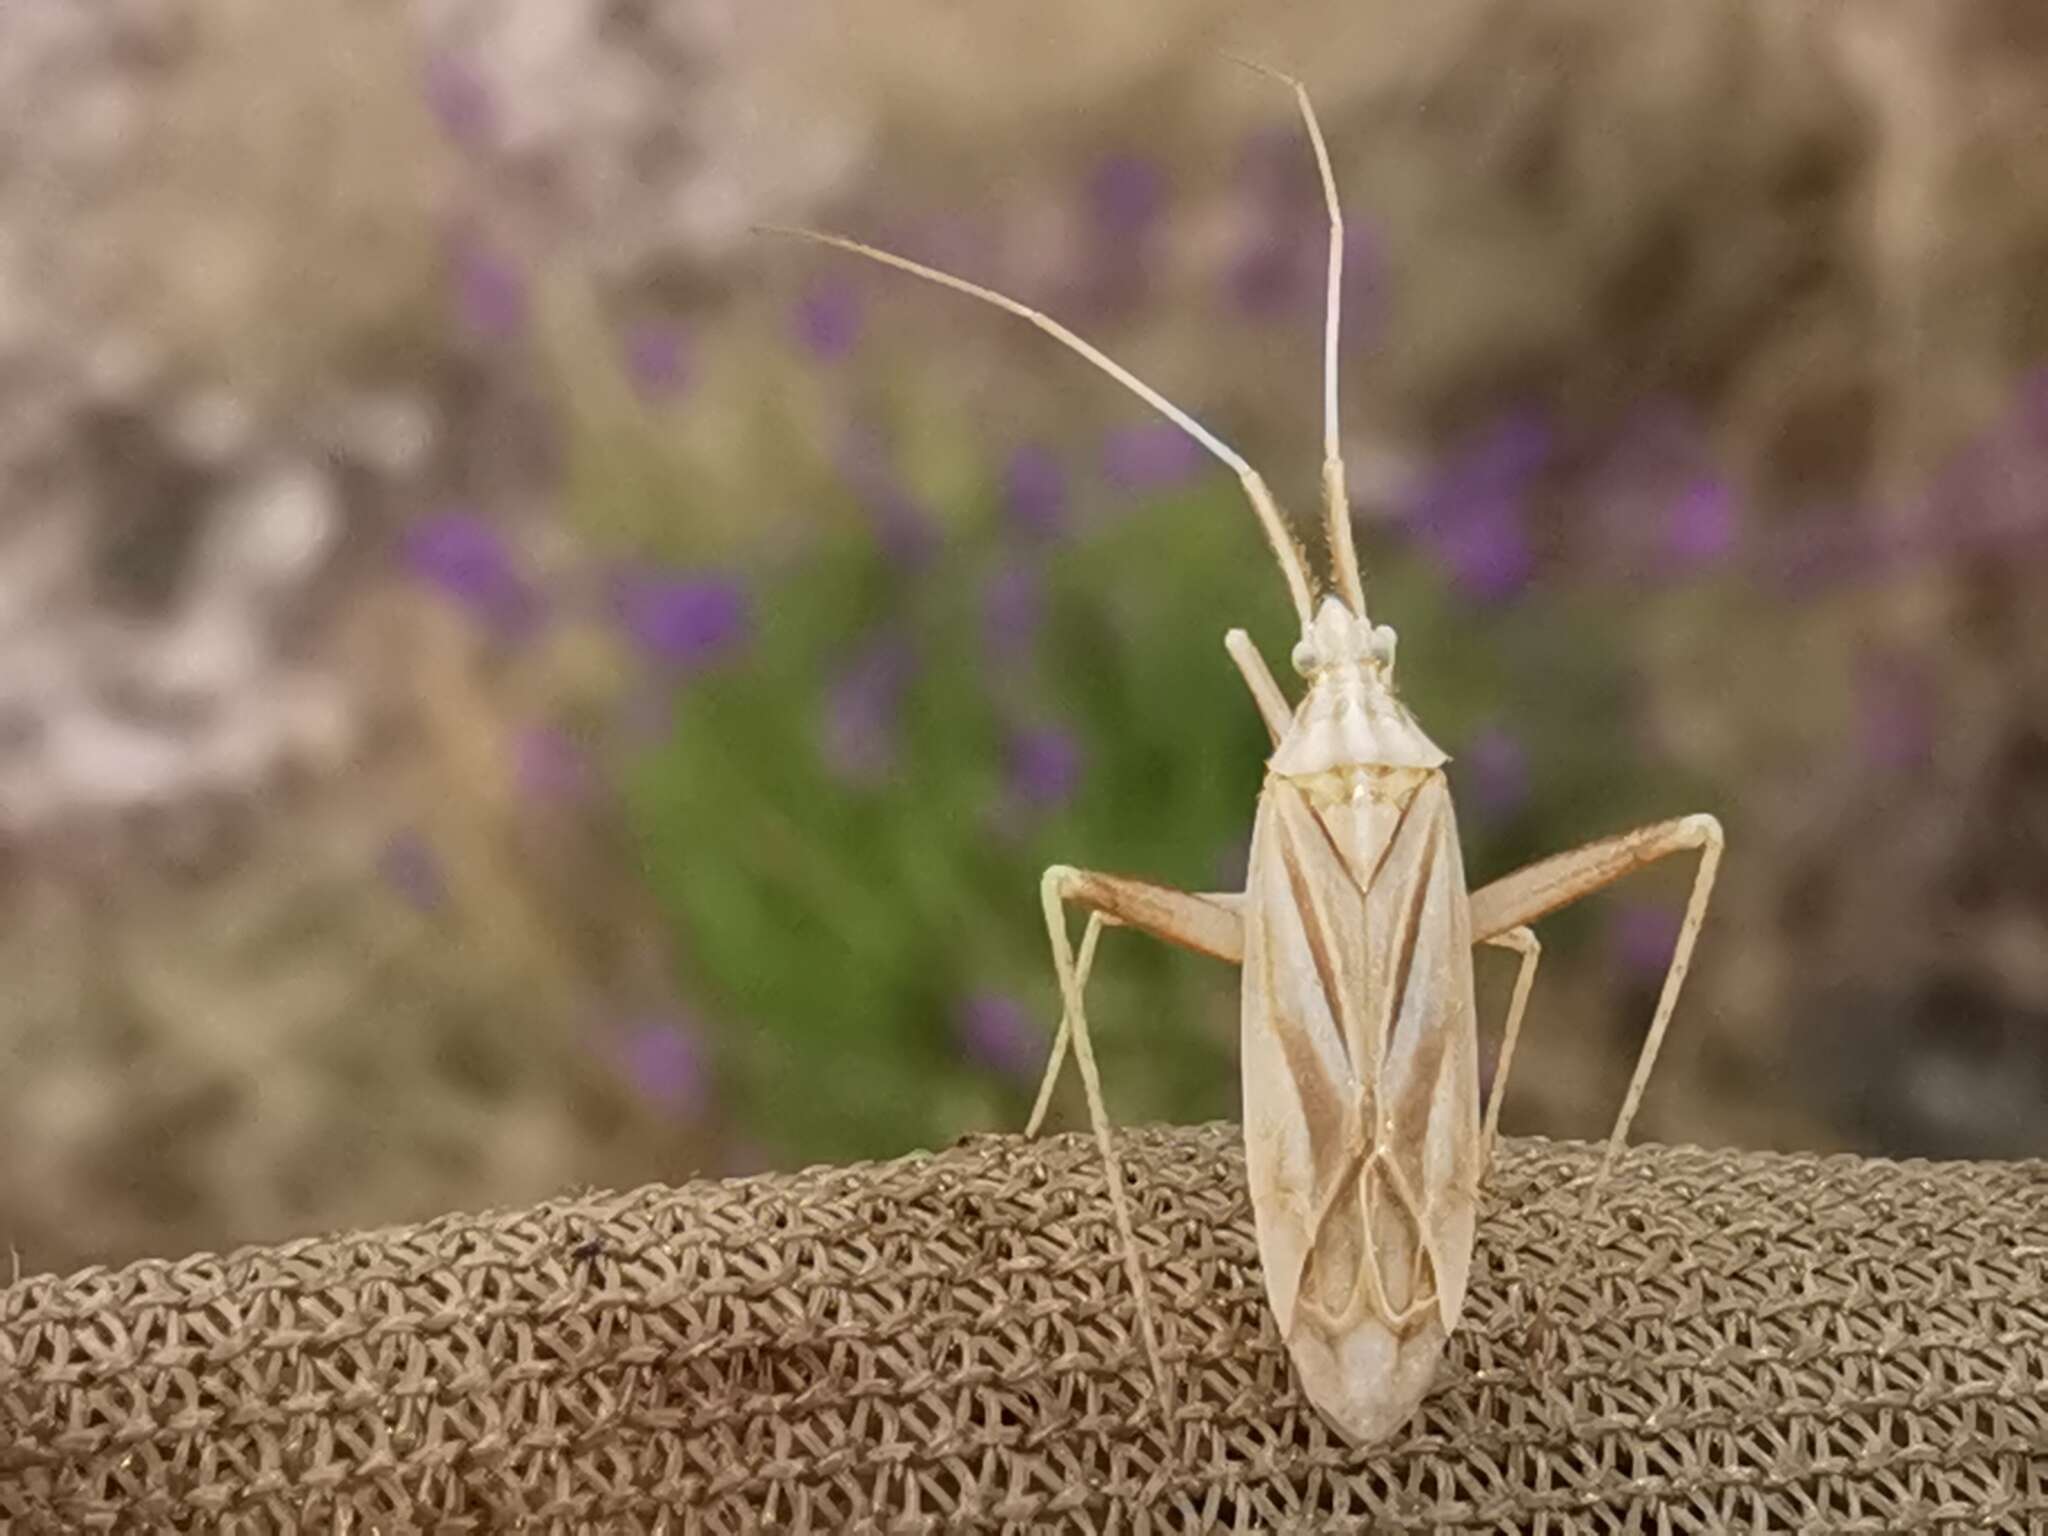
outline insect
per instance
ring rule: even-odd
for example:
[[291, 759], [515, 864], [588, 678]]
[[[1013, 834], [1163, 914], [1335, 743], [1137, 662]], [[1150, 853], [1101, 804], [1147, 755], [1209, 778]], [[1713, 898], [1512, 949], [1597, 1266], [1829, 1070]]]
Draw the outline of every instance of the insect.
[[[1172, 1385], [1090, 1037], [1083, 994], [1104, 926], [1125, 926], [1240, 966], [1244, 1158], [1267, 1299], [1306, 1396], [1347, 1440], [1367, 1446], [1398, 1430], [1425, 1397], [1467, 1294], [1479, 1194], [1540, 949], [1530, 923], [1668, 855], [1697, 851], [1699, 862], [1673, 956], [1604, 1158], [1584, 1194], [1589, 1215], [1636, 1112], [1675, 1007], [1715, 880], [1724, 837], [1715, 817], [1695, 814], [1630, 831], [1535, 863], [1472, 892], [1465, 881], [1444, 754], [1422, 729], [1395, 689], [1395, 632], [1368, 618], [1337, 428], [1343, 222], [1330, 159], [1308, 92], [1298, 80], [1250, 65], [1291, 88], [1314, 154], [1328, 211], [1322, 488], [1331, 582], [1323, 593], [1258, 472], [1195, 419], [1065, 326], [1009, 297], [887, 251], [815, 230], [775, 230], [843, 249], [970, 295], [1028, 320], [1150, 403], [1236, 473], [1283, 573], [1301, 629], [1290, 659], [1307, 688], [1292, 705], [1244, 630], [1224, 639], [1271, 737], [1243, 892], [1195, 893], [1066, 865], [1046, 870], [1040, 891], [1064, 1013], [1026, 1135], [1039, 1131], [1071, 1041], [1101, 1155], [1149, 1366], [1164, 1413], [1173, 1414]], [[1520, 954], [1493, 1085], [1481, 1118], [1472, 947], [1481, 942]], [[1089, 915], [1077, 950], [1068, 923], [1070, 905]]]

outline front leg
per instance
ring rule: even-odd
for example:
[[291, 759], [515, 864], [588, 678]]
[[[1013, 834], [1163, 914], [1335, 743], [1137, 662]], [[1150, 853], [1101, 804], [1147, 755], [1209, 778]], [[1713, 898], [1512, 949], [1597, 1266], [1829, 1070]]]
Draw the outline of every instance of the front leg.
[[1271, 737], [1276, 748], [1284, 738], [1291, 724], [1291, 711], [1282, 692], [1262, 656], [1243, 629], [1233, 629], [1226, 634], [1225, 646], [1244, 679]]

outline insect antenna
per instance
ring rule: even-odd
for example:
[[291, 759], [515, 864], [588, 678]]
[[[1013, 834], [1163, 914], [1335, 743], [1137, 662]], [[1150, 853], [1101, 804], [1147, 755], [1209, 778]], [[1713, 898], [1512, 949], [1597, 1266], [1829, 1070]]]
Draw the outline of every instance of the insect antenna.
[[1060, 322], [1001, 293], [886, 250], [842, 236], [799, 227], [762, 225], [755, 232], [788, 236], [844, 250], [950, 288], [1010, 312], [1039, 328], [1129, 389], [1184, 430], [1238, 476], [1278, 560], [1302, 625], [1306, 628], [1313, 618], [1313, 594], [1303, 554], [1289, 531], [1265, 482], [1241, 455], [1163, 395]]
[[1324, 449], [1323, 482], [1325, 517], [1332, 569], [1341, 595], [1357, 616], [1365, 616], [1362, 578], [1354, 541], [1340, 440], [1338, 386], [1344, 230], [1342, 214], [1328, 149], [1306, 88], [1301, 81], [1258, 62], [1233, 55], [1225, 55], [1234, 62], [1288, 86], [1293, 91], [1315, 155], [1328, 215], [1329, 228], [1324, 349]]

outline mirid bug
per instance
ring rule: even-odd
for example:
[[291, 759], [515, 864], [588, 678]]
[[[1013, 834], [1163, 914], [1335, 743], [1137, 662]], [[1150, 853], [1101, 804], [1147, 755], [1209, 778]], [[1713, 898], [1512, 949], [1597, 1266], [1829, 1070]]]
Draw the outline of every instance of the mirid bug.
[[[846, 238], [805, 230], [778, 230], [856, 253], [1004, 308], [1050, 334], [1164, 413], [1237, 474], [1283, 572], [1301, 628], [1291, 659], [1307, 690], [1292, 706], [1244, 630], [1224, 638], [1272, 738], [1243, 893], [1192, 893], [1063, 865], [1047, 870], [1040, 887], [1064, 1014], [1026, 1135], [1039, 1131], [1070, 1041], [1080, 1070], [1161, 1409], [1173, 1413], [1170, 1377], [1091, 1043], [1083, 995], [1103, 926], [1123, 925], [1242, 966], [1241, 1039], [1246, 1169], [1267, 1298], [1306, 1395], [1349, 1441], [1369, 1445], [1401, 1427], [1423, 1399], [1462, 1309], [1474, 1245], [1477, 1200], [1540, 950], [1529, 923], [1669, 854], [1695, 850], [1701, 855], [1675, 951], [1603, 1160], [1584, 1197], [1589, 1212], [1638, 1108], [1688, 968], [1724, 844], [1712, 815], [1679, 817], [1559, 854], [1468, 892], [1442, 753], [1395, 690], [1395, 632], [1368, 619], [1339, 442], [1337, 390], [1343, 227], [1331, 164], [1314, 109], [1301, 82], [1252, 65], [1293, 89], [1320, 173], [1329, 215], [1322, 486], [1332, 590], [1320, 594], [1265, 482], [1240, 455], [1150, 386], [1049, 316], [962, 278]], [[1472, 945], [1497, 944], [1521, 954], [1492, 1091], [1480, 1117]], [[1067, 924], [1069, 904], [1090, 914], [1077, 952]]]

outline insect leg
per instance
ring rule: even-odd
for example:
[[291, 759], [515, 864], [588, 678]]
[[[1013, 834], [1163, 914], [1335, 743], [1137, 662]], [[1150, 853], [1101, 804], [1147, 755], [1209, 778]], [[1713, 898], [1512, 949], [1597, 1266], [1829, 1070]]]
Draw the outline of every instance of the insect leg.
[[[1236, 917], [1243, 898], [1239, 893], [1189, 894], [1143, 882], [1056, 866], [1047, 879], [1057, 872], [1068, 882], [1064, 897], [1092, 909], [1075, 967], [1078, 987], [1084, 992], [1102, 926], [1132, 926], [1176, 945], [1235, 963], [1241, 959], [1242, 940]], [[1024, 1136], [1034, 1137], [1041, 1128], [1072, 1037], [1072, 1018], [1064, 1009], [1063, 1015]]]
[[1489, 1167], [1497, 1135], [1498, 1120], [1505, 1087], [1510, 1071], [1525, 1009], [1541, 954], [1540, 942], [1528, 926], [1518, 926], [1483, 942], [1519, 952], [1521, 960], [1509, 1007], [1482, 1130], [1482, 1168]]
[[[1137, 1244], [1115, 1143], [1104, 1100], [1083, 1004], [1082, 984], [1103, 919], [1143, 928], [1172, 942], [1231, 960], [1242, 959], [1242, 925], [1238, 914], [1223, 902], [1140, 882], [1054, 865], [1042, 877], [1041, 896], [1061, 994], [1063, 1019], [1053, 1061], [1028, 1133], [1035, 1132], [1059, 1064], [1061, 1047], [1070, 1036], [1086, 1094], [1092, 1126], [1104, 1161], [1112, 1208], [1138, 1310], [1144, 1346], [1165, 1416], [1173, 1417], [1173, 1393], [1160, 1351], [1156, 1318]], [[1069, 900], [1093, 908], [1081, 958], [1075, 956], [1064, 908]]]
[[1243, 629], [1232, 629], [1225, 635], [1225, 646], [1243, 676], [1276, 747], [1282, 740], [1291, 722], [1291, 710], [1264, 659]]
[[[1596, 891], [1666, 856], [1696, 849], [1701, 856], [1674, 952], [1631, 1081], [1599, 1166], [1589, 1183], [1580, 1214], [1557, 1272], [1567, 1274], [1639, 1106], [1690, 964], [1691, 956], [1710, 899], [1724, 843], [1722, 827], [1713, 815], [1699, 814], [1649, 826], [1541, 860], [1492, 883], [1471, 895], [1470, 914], [1475, 939], [1492, 939]], [[1506, 1056], [1494, 1093], [1504, 1087]], [[1539, 1321], [1546, 1304], [1538, 1304]]]
[[[1066, 1011], [1063, 994], [1061, 1020], [1035, 1102], [1023, 1134], [1026, 1139], [1035, 1137], [1041, 1129], [1068, 1050], [1071, 1037], [1071, 1017]], [[1105, 923], [1103, 913], [1097, 911], [1090, 914], [1075, 966], [1076, 988], [1084, 995], [1101, 931]]]
[[1595, 1192], [1610, 1170], [1638, 1108], [1689, 966], [1692, 952], [1711, 894], [1725, 838], [1717, 818], [1702, 814], [1655, 824], [1536, 862], [1473, 893], [1469, 910], [1475, 939], [1492, 939], [1609, 885], [1624, 876], [1672, 854], [1698, 849], [1701, 857], [1678, 940], [1648, 1032], [1595, 1183]]

